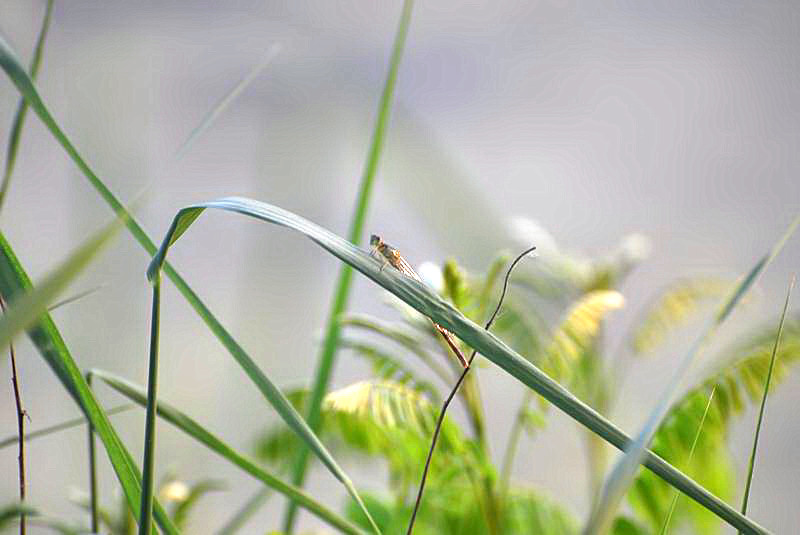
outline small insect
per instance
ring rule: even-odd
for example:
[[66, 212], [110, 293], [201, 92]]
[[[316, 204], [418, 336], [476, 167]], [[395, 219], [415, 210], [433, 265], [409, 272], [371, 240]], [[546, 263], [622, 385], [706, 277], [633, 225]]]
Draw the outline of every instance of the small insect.
[[[409, 277], [421, 282], [423, 281], [407, 261], [402, 256], [397, 249], [386, 243], [378, 235], [371, 235], [370, 244], [374, 251], [377, 251], [386, 262], [399, 271]], [[455, 354], [461, 364], [464, 368], [468, 368], [468, 363], [459, 349], [454, 339], [454, 334], [431, 320], [434, 326], [442, 336], [448, 345]]]

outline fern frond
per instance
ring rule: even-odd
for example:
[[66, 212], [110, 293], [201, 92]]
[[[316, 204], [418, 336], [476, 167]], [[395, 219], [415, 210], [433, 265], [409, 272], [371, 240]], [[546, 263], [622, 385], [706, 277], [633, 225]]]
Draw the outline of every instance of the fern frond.
[[421, 434], [429, 434], [435, 425], [436, 417], [436, 408], [419, 392], [403, 384], [384, 380], [359, 381], [341, 389], [329, 393], [325, 398], [324, 406], [327, 410], [355, 415], [362, 418], [366, 417], [376, 424], [391, 428], [401, 427], [417, 431]]
[[693, 314], [697, 312], [702, 302], [712, 299], [723, 298], [731, 288], [731, 282], [720, 278], [706, 277], [699, 277], [680, 280], [664, 289], [648, 308], [642, 318], [633, 331], [630, 342], [632, 350], [639, 355], [652, 351], [664, 340], [670, 331], [685, 325]]
[[382, 380], [395, 382], [409, 387], [429, 397], [429, 399], [438, 405], [441, 399], [439, 391], [431, 382], [419, 377], [417, 373], [401, 359], [380, 349], [374, 345], [364, 342], [347, 339], [341, 339], [340, 347], [352, 350], [358, 355], [370, 362], [373, 376]]
[[599, 290], [588, 293], [575, 303], [567, 313], [564, 319], [554, 334], [551, 344], [547, 351], [547, 360], [544, 364], [544, 369], [554, 377], [559, 379], [568, 375], [572, 365], [580, 359], [594, 344], [602, 322], [609, 312], [621, 308], [624, 304], [624, 297], [619, 292], [611, 290]]

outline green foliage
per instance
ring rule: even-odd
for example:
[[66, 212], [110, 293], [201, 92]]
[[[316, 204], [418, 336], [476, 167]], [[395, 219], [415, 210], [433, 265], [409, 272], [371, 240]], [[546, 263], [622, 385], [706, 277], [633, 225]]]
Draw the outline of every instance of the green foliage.
[[[672, 407], [653, 440], [652, 450], [666, 460], [684, 467], [712, 388], [715, 392], [691, 463], [685, 471], [712, 492], [726, 500], [731, 500], [734, 490], [734, 470], [727, 444], [731, 419], [743, 411], [748, 404], [758, 402], [762, 393], [776, 334], [775, 328], [763, 328], [747, 342], [725, 351], [717, 359], [724, 363], [721, 368], [684, 394]], [[637, 478], [629, 496], [632, 505], [653, 530], [659, 529], [667, 513], [672, 490], [647, 471], [642, 471]], [[800, 318], [787, 319], [783, 332], [783, 339], [776, 357], [772, 380], [777, 384], [785, 377], [790, 367], [800, 360]], [[694, 531], [700, 533], [718, 533], [720, 526], [718, 520], [707, 511], [686, 500], [680, 500], [673, 517], [675, 523], [691, 520]]]
[[[449, 480], [446, 487], [437, 487], [429, 493], [430, 497], [420, 510], [414, 531], [418, 535], [460, 535], [466, 533], [477, 535], [487, 535], [491, 532], [482, 513], [486, 505], [482, 503], [468, 480]], [[501, 532], [518, 535], [563, 535], [578, 534], [577, 518], [550, 499], [527, 490], [520, 490], [509, 493], [503, 512]], [[365, 502], [385, 535], [405, 535], [411, 508], [409, 504], [367, 493]], [[356, 511], [351, 501], [346, 507], [346, 514], [355, 522]]]
[[619, 292], [611, 290], [596, 290], [586, 294], [572, 306], [552, 336], [552, 341], [547, 351], [546, 361], [542, 365], [543, 369], [557, 379], [567, 378], [575, 367], [588, 353], [592, 352], [603, 320], [608, 313], [622, 307], [624, 303], [624, 298]]
[[686, 324], [693, 314], [697, 312], [702, 303], [709, 300], [722, 298], [731, 288], [730, 282], [718, 278], [705, 277], [682, 279], [668, 286], [655, 300], [650, 306], [635, 329], [630, 341], [633, 351], [637, 354], [642, 354], [650, 352], [663, 342], [669, 332]]

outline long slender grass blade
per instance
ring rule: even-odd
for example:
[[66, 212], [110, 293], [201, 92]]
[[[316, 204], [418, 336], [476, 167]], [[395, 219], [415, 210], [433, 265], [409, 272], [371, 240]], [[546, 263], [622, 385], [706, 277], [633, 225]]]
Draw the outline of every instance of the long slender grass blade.
[[[260, 467], [225, 443], [183, 412], [166, 402], [159, 399], [156, 405], [158, 415], [205, 446], [269, 487], [285, 495], [344, 533], [361, 534], [360, 530], [300, 489], [288, 484]], [[92, 370], [91, 374], [103, 381], [115, 390], [137, 404], [147, 406], [147, 394], [143, 388], [123, 378], [109, 372], [100, 370]]]
[[[713, 400], [716, 389], [716, 387], [713, 387], [710, 393], [703, 413], [690, 449], [689, 455], [686, 461], [686, 465], [689, 466], [692, 460], [700, 437], [703, 430], [704, 424]], [[670, 524], [672, 516], [676, 508], [680, 493], [675, 491], [667, 514], [660, 530], [659, 535], [663, 535], [666, 534]]]
[[[98, 193], [117, 215], [126, 215], [125, 225], [137, 242], [152, 256], [157, 251], [156, 246], [135, 219], [109, 189], [92, 170], [56, 122], [45, 105], [12, 49], [0, 36], [0, 65], [32, 108]], [[163, 271], [240, 366], [265, 397], [279, 412], [289, 406], [278, 389], [272, 383], [194, 291], [171, 265], [164, 263]], [[356, 492], [349, 479], [345, 477], [351, 492]], [[191, 224], [185, 221], [181, 224]], [[138, 504], [134, 511], [138, 511]], [[362, 509], [367, 514], [366, 508]]]
[[34, 289], [25, 295], [17, 294], [9, 297], [9, 308], [0, 321], [0, 346], [6, 346], [15, 335], [36, 322], [41, 313], [47, 310], [48, 306], [69, 283], [80, 274], [97, 254], [110, 240], [120, 228], [121, 224], [120, 220], [115, 220], [99, 231], [79, 247]]
[[[80, 417], [69, 420], [31, 432], [25, 434], [24, 438], [25, 442], [35, 439], [57, 433], [61, 431], [77, 427], [87, 423], [86, 418]], [[127, 404], [113, 407], [108, 409], [104, 409], [107, 415], [110, 416], [124, 412], [133, 408], [133, 405]], [[4, 449], [17, 443], [19, 437], [15, 434], [4, 439], [0, 439], [0, 449]]]
[[269, 48], [260, 62], [249, 72], [206, 114], [201, 122], [192, 131], [176, 152], [174, 158], [175, 161], [179, 160], [184, 156], [195, 140], [203, 134], [230, 105], [258, 76], [273, 60], [280, 51], [281, 47], [279, 44], [274, 44]]
[[[350, 242], [360, 244], [372, 190], [386, 135], [398, 73], [412, 14], [413, 0], [404, 0], [401, 14], [395, 35], [389, 67], [379, 103], [370, 146], [348, 235]], [[316, 432], [320, 426], [323, 401], [328, 389], [341, 333], [341, 326], [339, 319], [346, 309], [352, 280], [352, 269], [347, 264], [343, 264], [340, 269], [328, 318], [321, 351], [318, 361], [308, 406], [307, 420], [311, 429]], [[292, 471], [292, 482], [299, 486], [303, 485], [308, 464], [308, 450], [304, 447], [298, 452], [298, 456]], [[297, 510], [294, 503], [288, 502], [282, 530], [291, 534]]]
[[767, 254], [760, 258], [742, 279], [724, 302], [708, 327], [695, 342], [677, 367], [670, 381], [659, 398], [633, 444], [625, 450], [625, 454], [615, 465], [607, 478], [599, 500], [584, 528], [584, 535], [596, 535], [604, 533], [610, 528], [617, 508], [625, 493], [632, 482], [652, 437], [669, 408], [671, 401], [685, 374], [697, 355], [713, 336], [760, 275], [782, 249], [788, 239], [794, 232], [800, 222], [799, 216], [789, 226], [783, 235]]
[[[360, 248], [322, 227], [293, 213], [263, 202], [237, 197], [230, 197], [190, 206], [179, 211], [148, 269], [148, 276], [153, 277], [164, 262], [168, 249], [207, 208], [237, 213], [300, 232], [336, 257], [345, 262], [425, 315], [457, 335], [461, 340], [574, 419], [620, 450], [625, 450], [632, 443], [631, 438], [496, 337], [470, 320], [426, 286], [394, 270], [381, 269], [381, 264]], [[649, 450], [645, 450], [642, 463], [666, 482], [699, 503], [731, 525], [748, 533], [765, 534], [769, 532], [714, 496], [687, 476]]]
[[[38, 322], [28, 329], [29, 337], [49, 366], [92, 424], [100, 437], [125, 495], [128, 505], [134, 513], [138, 512], [141, 487], [140, 474], [133, 460], [108, 419], [107, 415], [97, 402], [65, 344], [49, 314], [45, 310], [40, 317]], [[0, 293], [7, 300], [16, 294], [26, 293], [32, 290], [31, 282], [3, 234], [0, 232]], [[162, 531], [168, 534], [178, 533], [160, 505], [156, 503], [155, 510], [156, 519]]]
[[770, 361], [758, 415], [757, 424], [754, 435], [753, 444], [748, 465], [748, 471], [741, 509], [742, 514], [746, 514], [754, 469], [756, 453], [758, 446], [759, 437], [764, 415], [766, 402], [768, 394], [776, 357], [779, 348], [791, 294], [795, 283], [795, 277], [792, 277], [787, 293], [779, 324], [774, 346], [771, 354]]
[[[7, 149], [3, 178], [0, 187], [0, 210], [2, 207], [8, 190], [15, 165], [23, 128], [28, 109], [28, 105], [25, 99], [21, 98], [14, 116]], [[54, 0], [47, 0], [45, 13], [35, 47], [29, 73], [30, 79], [36, 81], [41, 64], [45, 42], [50, 24]]]

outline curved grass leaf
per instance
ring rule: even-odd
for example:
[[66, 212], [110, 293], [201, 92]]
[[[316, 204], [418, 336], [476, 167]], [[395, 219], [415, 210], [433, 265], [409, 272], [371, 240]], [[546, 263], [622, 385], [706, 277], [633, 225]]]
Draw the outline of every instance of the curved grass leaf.
[[[75, 362], [72, 358], [59, 332], [48, 313], [44, 311], [39, 317], [39, 321], [27, 330], [29, 337], [47, 363], [84, 413], [102, 440], [111, 463], [123, 489], [128, 504], [132, 511], [138, 514], [141, 489], [141, 475], [131, 456], [120, 439], [102, 408], [97, 402]], [[0, 293], [7, 300], [18, 294], [32, 291], [31, 282], [4, 236], [0, 232]], [[155, 503], [155, 519], [164, 533], [173, 534], [178, 533], [159, 504]]]
[[[453, 332], [467, 344], [580, 423], [619, 449], [623, 449], [631, 444], [631, 439], [609, 421], [526, 360], [493, 335], [465, 317], [451, 305], [443, 300], [428, 287], [394, 270], [381, 269], [381, 265], [365, 251], [327, 230], [295, 214], [271, 205], [250, 199], [231, 197], [187, 207], [178, 212], [159, 250], [148, 269], [149, 276], [154, 277], [164, 262], [169, 248], [207, 208], [234, 212], [298, 231], [325, 249], [445, 328]], [[733, 526], [751, 533], [769, 533], [757, 524], [714, 496], [671, 465], [649, 451], [645, 451], [642, 463], [666, 481], [719, 516]]]
[[[158, 400], [156, 406], [158, 415], [208, 448], [271, 488], [285, 495], [323, 520], [346, 533], [361, 534], [359, 530], [300, 489], [286, 483], [263, 469], [233, 449], [184, 413], [162, 400]], [[100, 379], [122, 395], [142, 406], [147, 406], [147, 396], [144, 389], [127, 380], [109, 372], [100, 370], [92, 370], [90, 374]]]
[[[28, 109], [28, 105], [25, 99], [21, 98], [14, 117], [8, 143], [3, 179], [0, 185], [0, 208], [2, 208], [9, 187], [15, 164], [23, 128]], [[45, 13], [35, 47], [30, 69], [30, 80], [36, 80], [41, 64], [46, 37], [49, 29], [54, 1], [47, 0]]]
[[[452, 374], [445, 368], [427, 351], [423, 345], [408, 329], [404, 329], [400, 326], [390, 324], [368, 316], [357, 314], [345, 316], [341, 321], [342, 326], [353, 327], [378, 334], [392, 341], [411, 352], [416, 356], [427, 366], [443, 381], [449, 384], [453, 379]], [[430, 328], [426, 321], [425, 328]]]
[[647, 447], [669, 408], [671, 400], [685, 373], [700, 351], [714, 335], [766, 267], [779, 253], [800, 222], [800, 217], [797, 217], [770, 251], [760, 258], [729, 295], [710, 324], [696, 341], [685, 356], [678, 364], [672, 377], [654, 406], [647, 420], [638, 434], [635, 441], [625, 450], [625, 454], [615, 465], [607, 478], [597, 506], [593, 511], [585, 526], [584, 533], [588, 535], [605, 533], [610, 527], [617, 508], [626, 491], [634, 479], [637, 469], [646, 453]]

